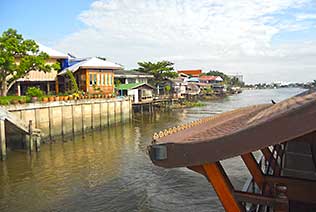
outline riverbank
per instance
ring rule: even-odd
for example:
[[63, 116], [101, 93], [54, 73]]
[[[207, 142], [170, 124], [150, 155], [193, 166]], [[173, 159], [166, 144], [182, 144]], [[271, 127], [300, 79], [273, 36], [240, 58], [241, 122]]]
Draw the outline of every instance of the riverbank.
[[[224, 211], [214, 191], [205, 178], [187, 169], [177, 168], [171, 170], [158, 168], [151, 163], [147, 154], [147, 145], [151, 142], [153, 133], [169, 127], [177, 126], [195, 120], [237, 108], [253, 104], [270, 103], [271, 98], [278, 102], [290, 96], [298, 94], [302, 90], [292, 89], [276, 89], [272, 90], [247, 90], [240, 94], [213, 101], [207, 101], [205, 107], [186, 108], [182, 110], [176, 110], [133, 116], [132, 122], [120, 123], [111, 126], [85, 133], [85, 135], [76, 135], [65, 140], [57, 137], [56, 142], [42, 146], [40, 154], [28, 154], [18, 151], [9, 151], [8, 160], [0, 162], [0, 185], [2, 189], [0, 196], [0, 211], [8, 212], [23, 211], [27, 212], [36, 211], [91, 211], [114, 211], [118, 212], [129, 211], [175, 212], [190, 211], [209, 211], [213, 212]], [[235, 157], [222, 163], [236, 189], [242, 188], [244, 182], [249, 176], [242, 161]]]

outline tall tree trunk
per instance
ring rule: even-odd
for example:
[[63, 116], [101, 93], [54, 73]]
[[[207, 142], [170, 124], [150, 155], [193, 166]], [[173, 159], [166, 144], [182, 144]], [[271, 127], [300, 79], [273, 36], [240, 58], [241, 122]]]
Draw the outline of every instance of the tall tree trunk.
[[6, 80], [2, 80], [1, 83], [1, 88], [0, 95], [3, 96], [7, 96], [8, 90], [6, 82]]

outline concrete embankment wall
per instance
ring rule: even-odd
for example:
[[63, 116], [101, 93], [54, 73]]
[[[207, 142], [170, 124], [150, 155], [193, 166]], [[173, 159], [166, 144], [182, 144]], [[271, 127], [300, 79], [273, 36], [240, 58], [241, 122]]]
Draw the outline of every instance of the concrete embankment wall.
[[130, 119], [132, 114], [132, 107], [130, 99], [90, 99], [88, 100], [78, 100], [63, 102], [36, 103], [20, 105], [12, 105], [4, 107], [10, 112], [27, 123], [32, 119], [33, 127], [40, 129], [43, 139], [49, 139], [58, 136], [73, 133], [81, 133], [96, 128], [107, 126], [112, 124], [126, 121]]

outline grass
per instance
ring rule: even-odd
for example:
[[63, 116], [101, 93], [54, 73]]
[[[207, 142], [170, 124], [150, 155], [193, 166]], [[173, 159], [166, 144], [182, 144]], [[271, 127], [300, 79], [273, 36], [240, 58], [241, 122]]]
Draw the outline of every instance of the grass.
[[1, 96], [0, 99], [0, 105], [7, 105], [15, 103], [26, 103], [30, 102], [31, 98], [27, 96]]

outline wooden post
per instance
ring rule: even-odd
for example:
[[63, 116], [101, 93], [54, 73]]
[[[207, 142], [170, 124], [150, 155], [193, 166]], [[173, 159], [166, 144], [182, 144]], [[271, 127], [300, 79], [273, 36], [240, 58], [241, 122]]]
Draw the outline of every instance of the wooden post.
[[0, 122], [0, 144], [1, 156], [1, 160], [5, 160], [6, 158], [6, 142], [5, 127], [5, 120], [1, 119]]
[[59, 88], [58, 77], [56, 77], [55, 86], [56, 94], [60, 93], [59, 92]]
[[221, 162], [215, 162], [217, 163], [205, 164], [204, 163], [203, 167], [207, 176], [207, 179], [210, 181], [226, 212], [239, 212], [244, 211], [239, 204], [233, 195], [234, 190], [232, 185], [229, 180], [225, 172], [220, 163]]
[[276, 197], [279, 201], [276, 205], [274, 209], [275, 212], [288, 212], [289, 210], [289, 203], [287, 195], [287, 187], [284, 185], [276, 185], [275, 189]]
[[17, 83], [17, 88], [18, 96], [21, 96], [21, 89], [20, 82]]
[[33, 134], [32, 136], [33, 132], [32, 120], [29, 120], [29, 133], [28, 148], [29, 152], [32, 152], [33, 150]]
[[36, 152], [39, 152], [40, 150], [41, 139], [40, 135], [37, 135], [36, 138], [35, 147], [36, 145]]
[[256, 160], [252, 153], [247, 153], [240, 156], [242, 157], [242, 158], [252, 176], [255, 182], [262, 191], [263, 188], [264, 180], [264, 176], [259, 166], [258, 165]]
[[[50, 93], [50, 82], [48, 80], [47, 85], [47, 93]], [[58, 90], [56, 85], [56, 92], [57, 94], [57, 90]], [[58, 84], [58, 81], [56, 81], [56, 84]]]

